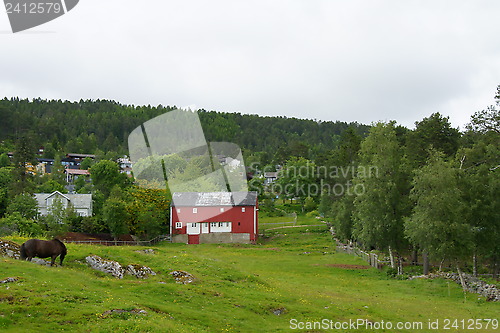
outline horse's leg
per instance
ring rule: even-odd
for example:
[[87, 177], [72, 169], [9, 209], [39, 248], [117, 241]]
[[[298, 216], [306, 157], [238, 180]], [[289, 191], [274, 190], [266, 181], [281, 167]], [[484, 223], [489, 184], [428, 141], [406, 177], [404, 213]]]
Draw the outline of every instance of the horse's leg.
[[54, 255], [50, 258], [52, 259], [51, 262], [51, 266], [54, 266], [55, 264], [55, 260], [57, 256], [58, 255]]
[[28, 256], [26, 260], [30, 262], [31, 262], [33, 257], [31, 256], [29, 256], [29, 258]]
[[63, 255], [62, 253], [60, 256], [60, 265], [62, 266], [63, 265], [63, 261], [65, 257], [64, 253]]

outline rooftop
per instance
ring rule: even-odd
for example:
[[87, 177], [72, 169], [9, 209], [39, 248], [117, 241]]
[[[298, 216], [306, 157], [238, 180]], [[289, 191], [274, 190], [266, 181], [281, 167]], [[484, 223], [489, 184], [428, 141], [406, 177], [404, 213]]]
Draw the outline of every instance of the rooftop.
[[172, 195], [173, 201], [173, 206], [179, 207], [184, 206], [199, 207], [222, 206], [255, 206], [257, 202], [257, 192], [177, 192]]

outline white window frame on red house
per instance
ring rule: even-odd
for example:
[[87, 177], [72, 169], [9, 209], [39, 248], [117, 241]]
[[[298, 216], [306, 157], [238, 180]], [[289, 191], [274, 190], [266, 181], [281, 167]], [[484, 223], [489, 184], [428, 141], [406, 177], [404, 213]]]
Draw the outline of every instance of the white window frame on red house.
[[210, 222], [210, 232], [213, 233], [217, 233], [232, 232], [232, 223], [230, 222]]
[[181, 229], [182, 227], [182, 222], [176, 222], [175, 227], [177, 229]]

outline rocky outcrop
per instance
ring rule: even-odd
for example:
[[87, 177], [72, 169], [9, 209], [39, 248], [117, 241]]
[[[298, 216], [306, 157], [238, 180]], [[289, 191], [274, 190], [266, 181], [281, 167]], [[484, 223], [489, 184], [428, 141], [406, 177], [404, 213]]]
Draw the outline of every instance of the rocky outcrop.
[[122, 279], [125, 271], [124, 269], [118, 262], [104, 259], [96, 255], [90, 255], [85, 258], [90, 267], [94, 269], [111, 275], [117, 278]]
[[157, 275], [150, 267], [135, 264], [131, 264], [125, 267], [119, 263], [115, 261], [104, 259], [96, 255], [86, 256], [86, 261], [92, 268], [111, 275], [117, 278], [122, 279], [125, 274], [133, 276], [137, 278], [146, 278], [152, 275]]
[[134, 251], [138, 253], [151, 254], [155, 254], [154, 250], [152, 249], [143, 249], [145, 250], [140, 250]]
[[0, 284], [9, 283], [16, 282], [20, 279], [18, 278], [12, 277], [8, 277], [8, 278], [1, 280], [0, 279]]
[[134, 276], [137, 278], [146, 278], [151, 275], [156, 275], [156, 273], [150, 268], [146, 266], [132, 264], [127, 266], [125, 270], [126, 274]]
[[174, 277], [175, 281], [180, 284], [188, 284], [194, 282], [196, 279], [193, 275], [187, 272], [178, 270], [176, 270], [169, 273], [170, 274]]
[[19, 259], [20, 257], [20, 245], [14, 242], [6, 240], [0, 240], [0, 255], [10, 257], [15, 259]]
[[[496, 286], [485, 282], [471, 275], [467, 274], [462, 274], [466, 287], [466, 291], [479, 294], [485, 297], [489, 301], [500, 301], [500, 289]], [[458, 273], [448, 272], [438, 272], [436, 273], [432, 273], [428, 275], [415, 276], [409, 279], [424, 278], [428, 278], [442, 278], [451, 280], [461, 285], [461, 281]]]
[[125, 310], [123, 309], [115, 309], [111, 310], [108, 310], [101, 314], [101, 317], [106, 317], [110, 315], [117, 314], [124, 314], [122, 313], [141, 315], [146, 315], [147, 313], [147, 311], [140, 309]]

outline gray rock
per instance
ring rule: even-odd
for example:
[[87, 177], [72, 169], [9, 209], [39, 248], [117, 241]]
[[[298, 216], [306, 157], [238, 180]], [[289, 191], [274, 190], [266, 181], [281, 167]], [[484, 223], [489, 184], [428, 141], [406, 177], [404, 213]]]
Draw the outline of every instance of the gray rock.
[[15, 282], [19, 280], [19, 278], [9, 277], [3, 280], [0, 280], [0, 283], [10, 283]]
[[0, 255], [10, 257], [16, 259], [20, 259], [20, 245], [14, 242], [5, 240], [0, 240]]
[[[500, 301], [500, 289], [493, 285], [491, 285], [471, 275], [467, 274], [462, 274], [466, 287], [466, 291], [479, 294], [485, 297], [489, 301]], [[423, 278], [431, 279], [436, 278], [442, 278], [451, 280], [461, 285], [461, 281], [458, 273], [446, 272], [436, 272], [428, 275], [416, 276], [410, 278], [410, 279]]]
[[147, 313], [147, 311], [140, 309], [125, 310], [123, 309], [114, 309], [112, 310], [108, 310], [101, 314], [102, 317], [105, 317], [112, 314], [120, 314], [124, 313], [135, 314], [146, 315]]
[[174, 277], [175, 281], [180, 284], [188, 284], [194, 282], [196, 279], [193, 275], [187, 272], [178, 270], [176, 270], [169, 273], [170, 274]]
[[107, 273], [117, 278], [122, 279], [125, 271], [124, 269], [118, 262], [104, 259], [96, 255], [86, 256], [86, 261], [93, 269]]
[[127, 266], [125, 270], [126, 274], [134, 276], [138, 278], [146, 278], [151, 275], [156, 275], [156, 273], [150, 268], [146, 266], [132, 264]]

